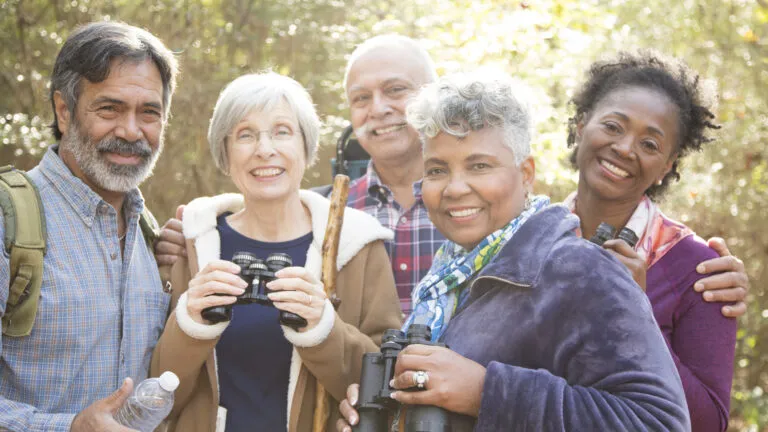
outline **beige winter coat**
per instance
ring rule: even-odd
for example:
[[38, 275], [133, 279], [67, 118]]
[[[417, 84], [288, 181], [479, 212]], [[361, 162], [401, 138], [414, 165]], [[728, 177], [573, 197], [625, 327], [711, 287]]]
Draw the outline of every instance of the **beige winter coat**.
[[[390, 328], [400, 328], [401, 313], [390, 264], [382, 241], [392, 237], [392, 233], [366, 213], [346, 208], [337, 261], [338, 272], [337, 293], [342, 302], [337, 312], [327, 300], [319, 325], [303, 334], [283, 326], [284, 335], [294, 346], [291, 363], [287, 400], [288, 420], [287, 431], [311, 431], [317, 377], [331, 395], [330, 405], [332, 409], [327, 430], [335, 430], [335, 422], [338, 417], [338, 401], [344, 398], [347, 386], [359, 381], [362, 353], [377, 351], [383, 331]], [[169, 430], [183, 432], [223, 431], [225, 410], [218, 406], [219, 401], [215, 346], [228, 323], [202, 325], [192, 320], [186, 312], [186, 290], [191, 277], [212, 260], [220, 258], [220, 243], [215, 217], [227, 211], [235, 212], [243, 208], [243, 197], [237, 193], [194, 199], [184, 210], [183, 229], [187, 242], [188, 258], [179, 260], [173, 267], [171, 278], [173, 291], [172, 312], [153, 355], [151, 366], [152, 377], [170, 369], [180, 377], [181, 384], [176, 392], [174, 409], [169, 417]], [[301, 200], [310, 213], [314, 239], [309, 249], [305, 266], [319, 281], [321, 276], [321, 251], [330, 204], [325, 197], [310, 191], [300, 191]]]

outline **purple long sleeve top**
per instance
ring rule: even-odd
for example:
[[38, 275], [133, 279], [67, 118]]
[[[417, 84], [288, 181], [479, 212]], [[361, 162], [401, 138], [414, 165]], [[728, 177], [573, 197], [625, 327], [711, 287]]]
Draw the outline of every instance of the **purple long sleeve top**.
[[728, 425], [737, 323], [735, 319], [727, 318], [721, 314], [722, 303], [709, 303], [704, 301], [701, 294], [693, 290], [694, 283], [705, 276], [696, 272], [695, 268], [699, 263], [718, 256], [700, 237], [689, 236], [676, 245], [648, 270], [646, 287], [654, 315], [670, 350], [682, 381], [690, 414], [692, 430], [696, 432], [725, 431]]
[[649, 299], [634, 282], [625, 267], [605, 250], [576, 236], [579, 219], [562, 206], [553, 205], [531, 217], [483, 270], [471, 286], [468, 298], [449, 322], [442, 340], [453, 350], [487, 368], [478, 418], [451, 414], [452, 430], [485, 432], [510, 431], [691, 431], [683, 385], [661, 332], [653, 316]]

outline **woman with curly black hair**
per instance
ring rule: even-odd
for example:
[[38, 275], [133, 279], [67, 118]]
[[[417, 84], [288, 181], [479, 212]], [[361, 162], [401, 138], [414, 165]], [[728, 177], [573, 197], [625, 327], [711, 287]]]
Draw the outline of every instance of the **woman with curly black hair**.
[[705, 302], [692, 286], [704, 276], [696, 271], [697, 264], [718, 256], [686, 226], [665, 216], [655, 202], [680, 175], [678, 171], [680, 159], [712, 141], [708, 132], [718, 128], [698, 76], [681, 63], [648, 52], [637, 55], [622, 54], [616, 60], [595, 63], [590, 67], [586, 81], [578, 90], [572, 101], [577, 111], [569, 123], [568, 145], [575, 148], [570, 159], [579, 171], [578, 190], [565, 201], [581, 219], [581, 233], [586, 238], [592, 238], [601, 222], [632, 229], [640, 239], [633, 249], [622, 240], [611, 239], [603, 245], [629, 268], [635, 280], [646, 292], [682, 379], [694, 431], [723, 431], [727, 429], [737, 324], [735, 320], [722, 315], [719, 304]]

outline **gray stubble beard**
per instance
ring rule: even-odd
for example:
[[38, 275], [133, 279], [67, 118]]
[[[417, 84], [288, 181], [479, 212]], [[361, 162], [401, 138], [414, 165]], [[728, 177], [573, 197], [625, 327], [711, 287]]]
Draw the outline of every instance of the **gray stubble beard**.
[[[158, 149], [154, 153], [145, 138], [131, 143], [119, 138], [109, 136], [95, 143], [89, 137], [82, 134], [77, 122], [73, 122], [70, 127], [66, 136], [61, 138], [60, 147], [71, 153], [79, 167], [88, 179], [101, 188], [108, 191], [125, 193], [137, 187], [151, 175], [164, 146], [163, 137], [163, 131], [161, 131]], [[139, 155], [143, 161], [137, 165], [120, 165], [111, 163], [104, 157], [103, 152], [119, 150], [121, 153]]]

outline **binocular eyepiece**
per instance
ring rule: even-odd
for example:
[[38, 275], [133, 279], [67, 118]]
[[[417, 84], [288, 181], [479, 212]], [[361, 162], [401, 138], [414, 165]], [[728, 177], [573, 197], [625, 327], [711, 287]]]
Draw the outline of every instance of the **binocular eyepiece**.
[[[601, 222], [594, 235], [590, 240], [592, 242], [600, 246], [602, 246], [604, 242], [614, 237], [616, 230], [614, 227], [607, 223]], [[630, 229], [624, 226], [619, 232], [617, 238], [624, 240], [630, 247], [634, 248], [638, 240], [638, 236]]]
[[[395, 412], [399, 406], [398, 402], [390, 398], [390, 394], [396, 389], [389, 386], [389, 382], [393, 379], [397, 357], [400, 351], [411, 344], [419, 344], [441, 346], [445, 344], [431, 343], [431, 330], [429, 326], [418, 324], [412, 324], [406, 333], [396, 329], [387, 330], [383, 335], [380, 353], [365, 353], [363, 357], [360, 385], [359, 402], [357, 408], [359, 415], [359, 423], [352, 430], [356, 432], [388, 432], [390, 425], [388, 421], [389, 414]], [[450, 432], [450, 425], [448, 411], [438, 407], [425, 405], [410, 405], [406, 411], [405, 426], [404, 432]]]
[[[282, 253], [275, 253], [268, 256], [266, 260], [262, 260], [250, 252], [236, 252], [231, 261], [240, 267], [239, 275], [248, 285], [243, 294], [237, 297], [235, 304], [246, 304], [257, 303], [262, 305], [275, 307], [268, 297], [269, 290], [266, 285], [276, 279], [275, 272], [292, 265], [292, 260], [289, 255]], [[208, 307], [201, 312], [202, 317], [212, 323], [232, 320], [232, 305]], [[280, 310], [279, 319], [280, 323], [297, 330], [307, 325], [307, 320], [296, 314]]]

